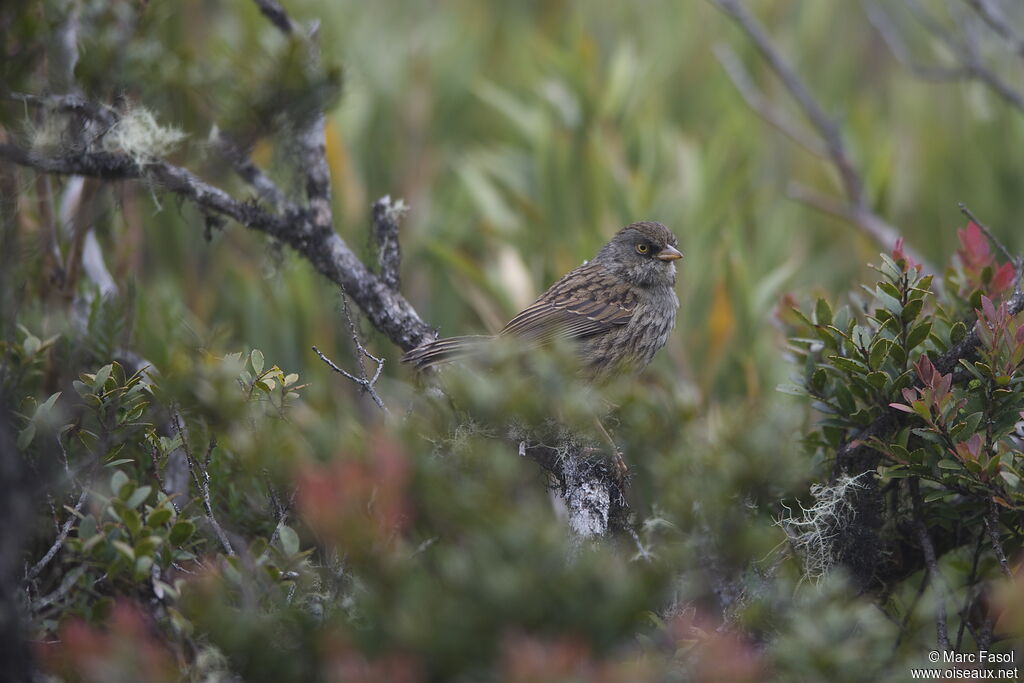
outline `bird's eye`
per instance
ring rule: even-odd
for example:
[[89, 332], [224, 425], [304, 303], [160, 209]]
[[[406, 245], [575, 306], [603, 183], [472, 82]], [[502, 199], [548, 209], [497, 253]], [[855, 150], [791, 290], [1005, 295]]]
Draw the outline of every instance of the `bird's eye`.
[[640, 254], [647, 254], [650, 248], [648, 244], [644, 243], [636, 244], [636, 251]]

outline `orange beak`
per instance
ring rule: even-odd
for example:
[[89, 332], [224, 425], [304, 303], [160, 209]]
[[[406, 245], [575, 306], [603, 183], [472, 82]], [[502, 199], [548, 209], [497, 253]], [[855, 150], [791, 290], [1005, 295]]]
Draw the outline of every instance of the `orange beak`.
[[667, 246], [656, 254], [655, 258], [666, 262], [681, 259], [684, 255], [673, 246]]

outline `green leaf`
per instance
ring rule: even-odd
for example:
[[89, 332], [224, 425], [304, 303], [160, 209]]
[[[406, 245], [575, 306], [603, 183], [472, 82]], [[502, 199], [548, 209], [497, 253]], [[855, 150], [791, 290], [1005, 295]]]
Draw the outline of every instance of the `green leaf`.
[[830, 306], [824, 298], [819, 298], [816, 303], [815, 310], [815, 317], [817, 325], [830, 325], [832, 322], [832, 311]]
[[282, 550], [288, 556], [294, 555], [299, 551], [300, 543], [297, 533], [287, 525], [281, 525], [279, 528], [279, 539]]
[[932, 324], [930, 320], [925, 320], [913, 327], [907, 337], [907, 350], [911, 350], [925, 340], [928, 336], [931, 330]]
[[961, 470], [962, 468], [961, 464], [957, 461], [945, 458], [940, 460], [937, 464], [938, 467], [942, 469], [953, 470]]
[[262, 373], [264, 366], [264, 357], [261, 351], [254, 348], [250, 354], [250, 362], [256, 374], [258, 375]]
[[776, 391], [786, 394], [803, 397], [807, 395], [807, 392], [801, 387], [792, 383], [782, 383], [776, 386]]
[[163, 507], [157, 508], [150, 512], [147, 518], [147, 524], [151, 527], [160, 527], [167, 523], [172, 518], [172, 513], [170, 509]]
[[872, 345], [869, 352], [869, 363], [871, 368], [876, 369], [880, 368], [888, 356], [893, 345], [893, 341], [883, 338], [878, 338]]
[[129, 508], [136, 508], [147, 499], [152, 489], [150, 486], [142, 486], [135, 490], [125, 502]]
[[135, 558], [134, 548], [123, 541], [116, 540], [111, 543], [116, 549], [130, 561], [134, 562]]
[[943, 489], [937, 489], [939, 490], [934, 490], [924, 495], [923, 500], [926, 503], [938, 500], [954, 495], [956, 491], [952, 491]]
[[41, 346], [41, 340], [33, 335], [29, 335], [25, 340], [23, 344], [23, 348], [27, 356], [35, 355]]
[[958, 320], [952, 327], [950, 331], [950, 344], [956, 344], [962, 341], [967, 336], [967, 326], [962, 322]]
[[30, 422], [25, 428], [19, 431], [17, 441], [17, 447], [20, 451], [25, 449], [33, 442], [36, 432], [36, 425], [34, 422]]
[[119, 492], [122, 486], [123, 486], [129, 482], [128, 476], [122, 470], [116, 470], [111, 477], [110, 484], [112, 493], [116, 496]]
[[922, 299], [915, 299], [908, 302], [903, 308], [901, 316], [902, 321], [906, 323], [912, 322], [921, 312], [924, 303]]
[[873, 386], [878, 389], [884, 389], [889, 380], [889, 375], [885, 372], [875, 371], [868, 374], [867, 381]]
[[113, 364], [109, 364], [102, 367], [96, 374], [91, 384], [93, 391], [102, 392], [105, 385], [113, 369]]
[[115, 467], [122, 464], [131, 463], [134, 461], [131, 459], [122, 458], [124, 459], [117, 459], [105, 464], [104, 467]]
[[862, 363], [858, 361], [840, 356], [833, 355], [828, 358], [837, 368], [851, 373], [864, 375], [868, 373], [868, 367]]
[[168, 537], [169, 542], [175, 545], [179, 545], [191, 538], [195, 531], [195, 525], [191, 522], [187, 520], [179, 520], [172, 528]]
[[96, 535], [97, 531], [96, 519], [91, 516], [87, 516], [79, 523], [78, 530], [78, 537], [83, 540], [87, 540]]
[[894, 299], [897, 300], [901, 299], [901, 294], [898, 288], [890, 282], [878, 282], [877, 288]]

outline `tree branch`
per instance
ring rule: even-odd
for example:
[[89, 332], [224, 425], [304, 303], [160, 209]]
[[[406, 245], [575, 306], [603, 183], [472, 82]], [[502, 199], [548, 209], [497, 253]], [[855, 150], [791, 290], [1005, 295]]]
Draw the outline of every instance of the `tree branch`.
[[[879, 33], [897, 60], [909, 68], [915, 75], [932, 80], [972, 79], [982, 83], [1013, 107], [1024, 113], [1024, 94], [1012, 87], [982, 61], [969, 36], [962, 41], [953, 37], [950, 31], [915, 0], [905, 0], [906, 5], [917, 21], [929, 34], [944, 44], [953, 55], [957, 63], [955, 67], [923, 66], [914, 62], [909, 55], [909, 51], [895, 29], [888, 14], [868, 0], [862, 0], [869, 20]], [[979, 16], [995, 30], [1001, 32], [988, 21], [995, 15], [987, 15], [979, 9]], [[972, 0], [964, 0], [970, 5], [982, 5]], [[1015, 46], [1015, 51], [1019, 51], [1019, 47]]]
[[192, 202], [205, 211], [232, 219], [248, 228], [265, 233], [292, 247], [320, 273], [336, 284], [341, 285], [367, 316], [372, 324], [403, 350], [409, 350], [436, 337], [435, 333], [418, 315], [407, 300], [373, 275], [332, 228], [317, 230], [305, 212], [276, 214], [265, 210], [250, 202], [239, 201], [185, 169], [157, 159], [140, 166], [127, 155], [101, 151], [66, 152], [53, 155], [41, 155], [14, 144], [0, 144], [0, 159], [47, 173], [89, 176], [107, 180], [144, 180]]
[[380, 272], [379, 277], [387, 285], [396, 291], [400, 290], [400, 263], [401, 257], [399, 237], [399, 219], [407, 211], [407, 207], [402, 199], [392, 202], [390, 196], [384, 196], [373, 204], [372, 210], [373, 216], [373, 234], [377, 247]]
[[73, 510], [61, 528], [59, 533], [54, 542], [41, 559], [26, 572], [25, 581], [30, 581], [36, 577], [46, 567], [63, 545], [75, 523], [77, 516], [84, 504], [88, 496], [88, 489], [84, 487], [82, 492]]
[[[356, 376], [339, 367], [315, 346], [311, 348], [319, 357], [325, 363], [333, 370], [360, 386], [384, 412], [389, 412], [374, 387], [380, 376], [384, 365], [384, 359], [376, 356], [371, 353], [362, 345], [344, 292], [342, 292], [342, 303], [344, 315], [348, 324], [353, 344], [353, 350], [359, 374]], [[364, 356], [376, 363], [376, 369], [372, 378], [368, 378], [363, 360]]]
[[[822, 142], [815, 141], [789, 120], [784, 113], [769, 104], [756, 88], [734, 53], [716, 46], [715, 52], [730, 78], [752, 110], [807, 150], [830, 161], [837, 171], [846, 198], [845, 202], [807, 190], [803, 186], [791, 185], [790, 196], [800, 202], [824, 212], [841, 218], [859, 229], [885, 251], [892, 250], [901, 233], [871, 209], [864, 192], [864, 182], [845, 145], [839, 125], [829, 116], [756, 19], [748, 13], [741, 0], [709, 0], [741, 28], [782, 83]], [[907, 254], [931, 273], [939, 272], [914, 249], [908, 246]]]
[[185, 433], [180, 414], [174, 410], [172, 422], [183, 446], [189, 470], [203, 501], [207, 519], [215, 534], [228, 556], [235, 556], [235, 552], [225, 532], [217, 520], [213, 511], [209, 483], [210, 485], [209, 466], [213, 451], [217, 446], [216, 437], [211, 437], [203, 463], [201, 465], [194, 456]]

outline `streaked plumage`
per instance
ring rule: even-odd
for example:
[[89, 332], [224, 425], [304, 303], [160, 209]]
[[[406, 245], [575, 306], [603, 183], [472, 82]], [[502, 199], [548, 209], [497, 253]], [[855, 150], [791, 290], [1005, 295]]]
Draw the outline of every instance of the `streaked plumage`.
[[[589, 261], [568, 273], [507, 324], [498, 336], [519, 338], [535, 344], [549, 343], [558, 337], [574, 340], [585, 364], [596, 378], [614, 372], [642, 370], [665, 343], [674, 324], [678, 301], [675, 291], [675, 260], [682, 256], [676, 249], [676, 238], [664, 225], [654, 222], [640, 222], [624, 227]], [[423, 368], [473, 352], [494, 337], [469, 336], [439, 339], [409, 351], [402, 360]]]

